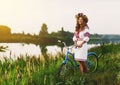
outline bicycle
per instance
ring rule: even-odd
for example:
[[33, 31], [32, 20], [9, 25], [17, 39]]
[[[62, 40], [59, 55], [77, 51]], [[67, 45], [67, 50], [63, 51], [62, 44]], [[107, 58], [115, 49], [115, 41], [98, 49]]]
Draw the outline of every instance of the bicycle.
[[[59, 68], [57, 74], [57, 76], [64, 76], [68, 74], [69, 76], [69, 72], [70, 74], [72, 70], [73, 71], [77, 66], [78, 68], [80, 64], [76, 61], [74, 59], [74, 53], [71, 52], [71, 49], [76, 47], [74, 45], [67, 47], [66, 43], [59, 40], [58, 41], [59, 43], [63, 43], [67, 51], [66, 50], [65, 58]], [[96, 53], [94, 52], [88, 52], [87, 56], [87, 60], [86, 63], [87, 67], [89, 70], [88, 74], [89, 73], [95, 72], [96, 68], [97, 70], [98, 62], [98, 57]], [[68, 55], [71, 55], [72, 59], [68, 57], [70, 56]]]

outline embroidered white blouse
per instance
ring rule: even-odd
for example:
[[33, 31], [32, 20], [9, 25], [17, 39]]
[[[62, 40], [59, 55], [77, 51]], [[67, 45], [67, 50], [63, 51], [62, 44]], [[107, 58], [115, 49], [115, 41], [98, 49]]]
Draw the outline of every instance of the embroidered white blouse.
[[90, 37], [89, 28], [86, 26], [84, 30], [79, 32], [75, 32], [74, 36], [73, 37], [73, 41], [77, 41], [78, 46], [82, 41], [86, 41], [86, 43], [84, 43], [82, 47], [78, 48], [77, 47], [74, 51], [75, 56], [75, 60], [80, 61], [86, 61], [87, 59], [88, 48], [87, 43], [88, 42], [90, 38], [88, 37]]

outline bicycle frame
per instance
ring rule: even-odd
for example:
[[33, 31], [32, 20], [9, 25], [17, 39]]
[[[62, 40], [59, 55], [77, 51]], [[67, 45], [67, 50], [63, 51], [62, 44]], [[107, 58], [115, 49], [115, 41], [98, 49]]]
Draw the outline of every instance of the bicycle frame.
[[[74, 64], [70, 58], [68, 58], [68, 55], [71, 55], [73, 59], [74, 59], [74, 54], [68, 51], [66, 52], [65, 61], [64, 59], [62, 63], [65, 64], [67, 64], [68, 59], [69, 60], [72, 64], [74, 66], [78, 66], [80, 65], [76, 63], [78, 62], [74, 60], [74, 61]], [[94, 55], [98, 55], [94, 52], [88, 52], [87, 57], [92, 54]], [[86, 62], [87, 64], [87, 61]]]
[[67, 56], [70, 55], [71, 55], [73, 59], [74, 59], [74, 54], [68, 51], [67, 50], [65, 58], [62, 63], [63, 64], [67, 65], [67, 61], [71, 62], [72, 66], [74, 67], [78, 67], [80, 65], [76, 63], [78, 62], [74, 60], [73, 60], [73, 61]]
[[72, 55], [73, 59], [74, 58], [74, 54], [73, 54], [70, 52], [66, 52], [66, 56], [64, 61], [61, 63], [66, 64], [67, 60], [70, 60], [71, 61], [70, 57], [69, 59], [68, 56], [69, 54]]

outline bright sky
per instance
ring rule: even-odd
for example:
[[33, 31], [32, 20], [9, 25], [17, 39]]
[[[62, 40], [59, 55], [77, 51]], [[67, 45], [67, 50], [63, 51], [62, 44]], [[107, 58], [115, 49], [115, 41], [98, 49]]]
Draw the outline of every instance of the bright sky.
[[64, 27], [64, 30], [72, 32], [74, 32], [75, 28], [74, 28], [76, 23], [75, 16], [77, 13], [82, 12], [88, 16], [89, 20], [88, 24], [90, 28], [90, 32], [92, 33], [105, 34], [120, 34], [120, 12], [119, 7], [120, 9], [120, 0], [0, 0], [0, 25], [6, 25], [10, 27], [12, 32], [16, 33], [20, 32], [20, 33], [24, 31], [25, 33], [29, 33], [34, 34], [32, 33], [38, 34], [40, 30], [42, 23], [46, 23], [48, 27], [48, 32], [56, 31], [61, 30], [61, 27]]

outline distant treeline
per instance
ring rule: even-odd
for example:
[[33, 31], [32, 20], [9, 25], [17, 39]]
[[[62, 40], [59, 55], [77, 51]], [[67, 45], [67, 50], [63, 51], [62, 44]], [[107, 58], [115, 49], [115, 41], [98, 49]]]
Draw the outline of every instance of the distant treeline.
[[[47, 45], [53, 44], [57, 44], [57, 40], [61, 40], [65, 42], [70, 45], [71, 44], [73, 44], [72, 38], [74, 34], [74, 33], [68, 31], [64, 31], [64, 30], [63, 26], [60, 31], [56, 32], [48, 33], [47, 29], [48, 31], [48, 29], [46, 24], [44, 22], [43, 24], [38, 35], [35, 34], [33, 35], [29, 33], [27, 34], [23, 33], [25, 32], [21, 33], [11, 33], [11, 29], [10, 28], [6, 26], [0, 25], [0, 42], [15, 43], [27, 43], [42, 44], [49, 44]], [[89, 43], [95, 43], [108, 42], [112, 42], [116, 41], [120, 42], [120, 35], [114, 35], [110, 34], [112, 35], [100, 34], [91, 34], [90, 38], [91, 38]]]
[[47, 45], [53, 44], [57, 44], [57, 41], [60, 40], [67, 42], [68, 41], [72, 43], [72, 39], [71, 39], [73, 35], [73, 33], [67, 32], [63, 32], [59, 31], [55, 33], [56, 32], [54, 32], [50, 34], [44, 34], [44, 36], [36, 35], [29, 34], [15, 33], [8, 35], [3, 35], [5, 36], [1, 35], [0, 36], [0, 42], [2, 42], [7, 43], [5, 42], [10, 43], [27, 43], [42, 44], [49, 44]]

